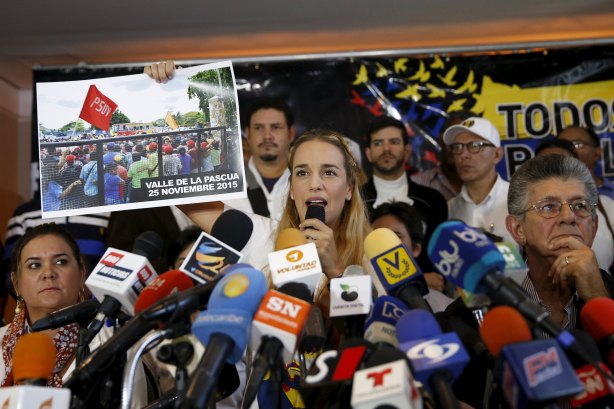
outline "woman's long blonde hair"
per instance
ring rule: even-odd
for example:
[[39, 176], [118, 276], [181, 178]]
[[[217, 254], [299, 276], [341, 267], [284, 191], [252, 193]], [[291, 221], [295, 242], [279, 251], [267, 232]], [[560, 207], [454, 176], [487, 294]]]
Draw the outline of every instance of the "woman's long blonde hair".
[[[344, 161], [344, 166], [348, 182], [352, 187], [352, 196], [350, 200], [346, 201], [340, 217], [339, 227], [333, 233], [339, 256], [344, 266], [353, 265], [362, 265], [364, 255], [363, 246], [364, 239], [370, 230], [366, 209], [361, 195], [360, 188], [364, 181], [365, 175], [346, 143], [342, 134], [331, 130], [314, 129], [306, 132], [296, 139], [289, 153], [288, 164], [290, 172], [290, 190], [292, 185], [292, 174], [295, 153], [299, 146], [307, 142], [316, 140], [328, 143], [338, 149], [342, 154]], [[298, 228], [300, 219], [294, 203], [289, 193], [279, 226], [278, 232], [286, 228]]]

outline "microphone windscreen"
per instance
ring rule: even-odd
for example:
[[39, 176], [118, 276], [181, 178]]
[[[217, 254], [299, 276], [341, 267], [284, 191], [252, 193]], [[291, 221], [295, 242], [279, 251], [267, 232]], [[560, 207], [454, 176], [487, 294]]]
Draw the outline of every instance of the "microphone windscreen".
[[598, 342], [613, 334], [614, 334], [614, 300], [606, 297], [598, 297], [588, 301], [581, 310], [580, 315], [581, 324], [586, 331]]
[[342, 275], [342, 277], [361, 276], [365, 275], [366, 274], [364, 271], [363, 267], [358, 265], [351, 265], [347, 266]]
[[325, 223], [325, 207], [321, 205], [312, 204], [307, 207], [305, 218], [306, 219], [315, 219], [319, 220], [324, 223]]
[[502, 348], [507, 345], [532, 340], [532, 335], [529, 327], [527, 323], [520, 313], [514, 308], [507, 306], [498, 306], [491, 309], [484, 317], [480, 330], [480, 334], [490, 352], [497, 358], [500, 354]]
[[290, 282], [284, 284], [278, 288], [278, 291], [309, 303], [312, 303], [312, 299], [310, 290], [306, 284], [297, 282]]
[[164, 241], [161, 236], [157, 233], [153, 231], [146, 231], [142, 233], [134, 240], [132, 253], [142, 256], [150, 260], [155, 260], [159, 258], [161, 254], [164, 247]]
[[[602, 361], [601, 352], [600, 354], [599, 348], [594, 339], [590, 336], [588, 332], [583, 330], [573, 328], [569, 330], [588, 357], [590, 357], [594, 362], [598, 362]], [[578, 368], [583, 366], [586, 364], [586, 360], [576, 356], [570, 353], [568, 357], [570, 362], [574, 368]]]
[[223, 212], [216, 220], [211, 229], [211, 235], [223, 243], [240, 252], [245, 246], [249, 240], [253, 231], [253, 223], [249, 216], [238, 210], [234, 209], [230, 209]]
[[23, 381], [31, 380], [44, 379], [48, 380], [52, 379], [56, 356], [56, 349], [51, 338], [43, 333], [32, 333], [24, 335], [17, 340], [13, 354], [13, 366], [12, 366], [14, 382], [18, 384]]
[[506, 263], [500, 251], [482, 232], [459, 221], [449, 220], [438, 225], [431, 236], [427, 247], [428, 256], [437, 270], [455, 285], [473, 293], [480, 293], [486, 290], [482, 285], [482, 280], [485, 275], [493, 271], [500, 272], [504, 270]]
[[405, 353], [396, 348], [388, 347], [384, 347], [374, 350], [367, 358], [364, 367], [369, 368], [393, 362], [399, 360], [407, 360]]
[[366, 256], [370, 259], [375, 257], [383, 253], [400, 244], [401, 242], [397, 235], [391, 230], [387, 228], [378, 228], [369, 233], [365, 238], [364, 243], [364, 249]]
[[225, 358], [228, 363], [236, 363], [242, 356], [249, 339], [249, 332], [253, 317], [267, 291], [267, 283], [264, 275], [261, 271], [251, 268], [243, 268], [224, 275], [217, 283], [210, 296], [207, 309], [199, 314], [192, 326], [192, 332], [203, 345], [207, 346], [213, 333], [224, 334], [233, 340], [232, 352]]
[[178, 270], [171, 270], [160, 275], [144, 288], [135, 303], [134, 308], [135, 314], [138, 314], [164, 298], [174, 293], [183, 291], [195, 286], [190, 277]]
[[280, 231], [277, 238], [275, 245], [275, 251], [278, 251], [305, 244], [309, 243], [308, 242], [304, 234], [295, 228], [287, 228]]
[[395, 326], [401, 316], [405, 314], [409, 310], [405, 304], [396, 298], [388, 295], [382, 295], [376, 299], [371, 310], [366, 319], [365, 324], [365, 331], [374, 322], [379, 322]]
[[404, 343], [426, 339], [440, 335], [442, 332], [440, 327], [432, 313], [421, 309], [414, 309], [407, 312], [400, 317], [397, 323], [396, 330], [399, 343]]

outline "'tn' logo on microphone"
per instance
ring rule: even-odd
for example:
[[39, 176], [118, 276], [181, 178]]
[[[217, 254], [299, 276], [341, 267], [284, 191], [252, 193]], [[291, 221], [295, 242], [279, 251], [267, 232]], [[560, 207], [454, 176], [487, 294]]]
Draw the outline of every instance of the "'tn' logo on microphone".
[[105, 265], [108, 266], [113, 267], [124, 257], [123, 254], [117, 253], [112, 251], [107, 254], [104, 257], [100, 262]]
[[406, 248], [401, 244], [379, 255], [372, 260], [372, 262], [377, 271], [381, 271], [383, 277], [388, 284], [393, 285], [411, 276], [417, 272], [417, 269]]
[[286, 255], [286, 258], [288, 262], [294, 263], [299, 262], [303, 257], [303, 252], [297, 249], [289, 251]]
[[389, 374], [392, 373], [392, 368], [389, 367], [379, 371], [373, 371], [366, 374], [366, 377], [373, 380], [373, 387], [382, 386], [384, 382], [384, 377]]

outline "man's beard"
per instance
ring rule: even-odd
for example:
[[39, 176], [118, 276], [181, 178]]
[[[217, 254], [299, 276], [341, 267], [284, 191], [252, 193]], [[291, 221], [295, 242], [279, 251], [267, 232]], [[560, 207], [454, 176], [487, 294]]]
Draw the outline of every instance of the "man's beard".
[[278, 156], [279, 155], [269, 154], [262, 154], [264, 155], [260, 155], [260, 159], [265, 162], [271, 162], [277, 160]]
[[403, 165], [404, 159], [402, 158], [398, 159], [397, 159], [391, 167], [387, 168], [380, 167], [377, 161], [373, 163], [373, 168], [383, 175], [393, 175], [397, 173], [403, 168]]

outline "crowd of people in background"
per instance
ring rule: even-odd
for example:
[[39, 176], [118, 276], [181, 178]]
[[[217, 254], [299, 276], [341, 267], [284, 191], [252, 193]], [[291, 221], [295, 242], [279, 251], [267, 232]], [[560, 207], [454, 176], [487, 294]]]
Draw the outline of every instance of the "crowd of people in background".
[[[348, 265], [361, 265], [368, 271], [362, 241], [370, 230], [385, 226], [397, 234], [424, 273], [431, 295], [425, 298], [434, 312], [458, 307], [457, 290], [433, 266], [423, 251], [436, 227], [449, 219], [458, 219], [487, 233], [494, 240], [512, 242], [527, 259], [530, 271], [517, 281], [563, 328], [575, 328], [578, 305], [567, 306], [570, 297], [612, 296], [614, 265], [614, 201], [612, 184], [595, 173], [596, 162], [601, 155], [598, 138], [591, 130], [573, 126], [539, 144], [535, 158], [521, 167], [511, 184], [500, 176], [495, 167], [504, 157], [500, 134], [490, 121], [468, 112], [453, 113], [438, 140], [441, 149], [440, 166], [415, 174], [408, 172], [412, 149], [406, 124], [390, 117], [376, 117], [366, 131], [362, 153], [372, 170], [369, 178], [355, 154], [339, 132], [315, 129], [296, 137], [292, 110], [283, 100], [262, 99], [248, 107], [244, 132], [244, 154], [247, 189], [247, 199], [182, 207], [182, 211], [173, 206], [113, 212], [100, 228], [105, 245], [130, 251], [135, 238], [147, 229], [159, 232], [166, 245], [156, 268], [159, 272], [178, 267], [177, 257], [184, 257], [188, 246], [202, 230], [208, 231], [224, 209], [233, 208], [246, 212], [254, 221], [254, 239], [243, 250], [247, 261], [262, 270], [273, 239], [282, 228], [295, 227], [316, 244], [326, 281], [340, 276]], [[99, 152], [93, 144], [53, 150], [42, 149], [40, 191], [44, 210], [49, 211], [144, 201], [144, 179], [217, 171], [224, 160], [220, 139], [207, 134], [200, 138], [176, 136], [105, 142]], [[13, 243], [29, 229], [18, 216], [13, 218], [8, 230]], [[326, 220], [305, 219], [307, 206], [314, 203], [326, 207]], [[314, 295], [315, 302], [327, 305], [328, 287], [323, 284]], [[5, 264], [5, 299], [10, 291], [10, 272]], [[465, 400], [479, 408], [479, 399], [466, 395]], [[99, 178], [104, 178], [104, 192], [99, 192]], [[555, 243], [554, 250], [544, 243]]]
[[[52, 149], [44, 148], [40, 150], [41, 178], [43, 208], [46, 211], [66, 210], [103, 205], [111, 205], [141, 201], [146, 199], [142, 183], [143, 179], [182, 175], [199, 172], [212, 172], [220, 167], [223, 156], [220, 139], [207, 133], [201, 137], [169, 136], [164, 137], [161, 146], [151, 138], [123, 141], [119, 138], [115, 141], [104, 143], [102, 153], [102, 169], [99, 169], [97, 144], [92, 144]], [[99, 170], [102, 170], [104, 193], [99, 195], [98, 188]], [[162, 154], [162, 173], [159, 168], [159, 158]]]

